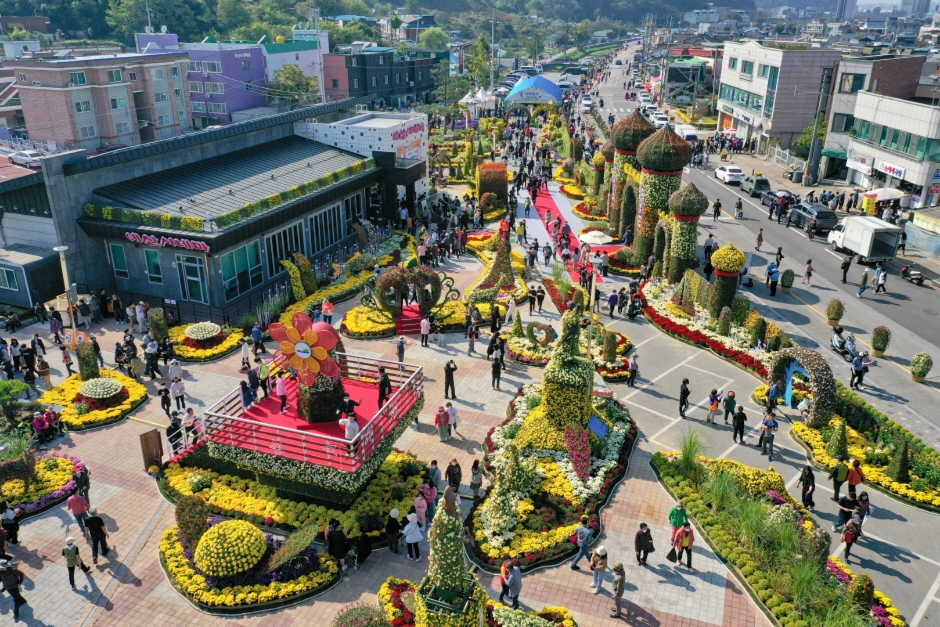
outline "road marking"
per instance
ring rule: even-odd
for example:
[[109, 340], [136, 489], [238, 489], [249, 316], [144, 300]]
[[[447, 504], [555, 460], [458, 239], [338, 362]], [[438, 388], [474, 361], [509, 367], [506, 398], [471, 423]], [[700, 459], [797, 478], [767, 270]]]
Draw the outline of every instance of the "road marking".
[[650, 337], [638, 343], [633, 345], [634, 350], [640, 346], [641, 346], [655, 339], [662, 337], [664, 335], [661, 333], [657, 333], [657, 334]]
[[789, 491], [799, 480], [802, 474], [802, 470], [801, 472], [796, 474], [786, 485], [787, 490]]
[[167, 425], [157, 423], [147, 420], [143, 419], [133, 416], [129, 416], [129, 419], [142, 423], [154, 426], [160, 428], [166, 428]]
[[689, 365], [685, 367], [692, 369], [711, 375], [717, 376], [719, 378], [730, 382], [734, 380], [727, 377], [716, 375], [711, 371], [696, 367]]
[[828, 248], [825, 248], [826, 252], [832, 255], [841, 260], [843, 256]]
[[918, 627], [923, 619], [940, 586], [940, 574], [938, 574], [933, 583], [928, 593], [921, 603], [918, 609], [909, 623], [909, 627]]
[[[651, 440], [654, 440], [681, 421], [686, 420], [692, 420], [689, 418], [685, 418], [679, 417], [671, 419], [671, 422], [656, 433], [651, 437]], [[689, 405], [691, 410], [691, 407], [696, 407], [703, 408], [707, 410], [707, 406], [703, 406], [702, 404], [697, 404], [693, 405]], [[663, 417], [670, 418], [667, 416], [654, 412]], [[706, 399], [707, 402], [707, 396]]]
[[657, 381], [684, 365], [689, 361], [690, 361], [701, 353], [697, 352], [686, 359], [647, 382], [640, 385], [636, 390], [625, 397], [621, 400], [626, 400], [634, 396], [646, 388], [653, 385]]

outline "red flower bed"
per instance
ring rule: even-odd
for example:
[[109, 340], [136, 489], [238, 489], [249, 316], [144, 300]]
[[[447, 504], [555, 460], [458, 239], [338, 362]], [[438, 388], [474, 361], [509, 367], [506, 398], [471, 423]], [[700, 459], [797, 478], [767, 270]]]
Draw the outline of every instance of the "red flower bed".
[[568, 308], [564, 299], [552, 279], [544, 278], [543, 282], [550, 298], [560, 313], [567, 312]]
[[212, 348], [222, 343], [228, 336], [226, 332], [221, 332], [213, 337], [206, 340], [196, 340], [187, 336], [183, 340], [183, 344], [189, 348], [204, 350]]
[[121, 404], [129, 398], [129, 392], [126, 387], [122, 387], [118, 393], [105, 399], [99, 399], [88, 397], [78, 394], [72, 400], [73, 404], [83, 403], [87, 407], [89, 411], [103, 410]]

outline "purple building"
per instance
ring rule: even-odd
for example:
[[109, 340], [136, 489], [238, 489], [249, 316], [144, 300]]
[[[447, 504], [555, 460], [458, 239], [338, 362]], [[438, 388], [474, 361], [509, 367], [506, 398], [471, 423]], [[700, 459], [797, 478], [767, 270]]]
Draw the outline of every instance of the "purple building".
[[233, 121], [233, 113], [267, 106], [265, 63], [263, 49], [259, 44], [205, 42], [180, 44], [176, 34], [142, 33], [136, 35], [137, 52], [150, 53], [173, 51], [185, 51], [189, 53], [188, 72], [186, 86], [193, 117], [193, 127], [197, 129], [213, 125], [226, 124]]

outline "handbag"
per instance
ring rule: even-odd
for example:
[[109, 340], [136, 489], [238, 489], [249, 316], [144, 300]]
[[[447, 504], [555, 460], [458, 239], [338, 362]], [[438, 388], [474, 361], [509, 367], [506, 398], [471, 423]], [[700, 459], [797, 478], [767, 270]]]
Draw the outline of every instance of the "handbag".
[[677, 553], [675, 547], [672, 547], [670, 551], [667, 555], [666, 557], [667, 561], [671, 562], [675, 562], [678, 558]]
[[651, 542], [649, 546], [648, 553], [654, 553], [655, 551], [655, 547], [652, 542]]

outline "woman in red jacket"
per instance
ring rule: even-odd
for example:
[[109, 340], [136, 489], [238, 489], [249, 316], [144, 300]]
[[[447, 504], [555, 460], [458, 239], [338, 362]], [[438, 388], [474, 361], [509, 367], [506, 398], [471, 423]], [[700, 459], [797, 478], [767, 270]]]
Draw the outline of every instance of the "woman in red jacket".
[[693, 573], [692, 562], [692, 549], [694, 542], [694, 532], [689, 522], [687, 520], [676, 534], [674, 540], [674, 547], [676, 551], [676, 565], [681, 566], [683, 552], [687, 553], [687, 566], [689, 571]]
[[860, 465], [860, 461], [854, 458], [851, 462], [851, 466], [848, 471], [847, 480], [849, 484], [849, 494], [856, 495], [857, 486], [865, 481], [866, 479], [865, 475]]

